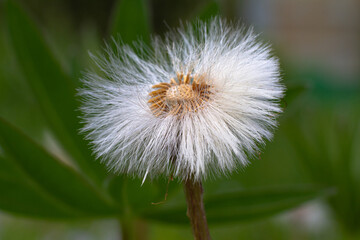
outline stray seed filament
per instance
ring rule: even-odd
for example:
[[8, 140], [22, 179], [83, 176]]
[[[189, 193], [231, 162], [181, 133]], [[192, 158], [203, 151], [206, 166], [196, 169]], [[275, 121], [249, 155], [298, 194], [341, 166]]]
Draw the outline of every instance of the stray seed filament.
[[203, 77], [193, 76], [189, 73], [185, 75], [182, 73], [177, 73], [177, 79], [171, 78], [169, 83], [160, 83], [152, 86], [155, 90], [149, 93], [150, 98], [147, 102], [150, 104], [150, 108], [154, 115], [158, 117], [161, 116], [173, 115], [182, 116], [190, 112], [195, 112], [201, 108], [211, 97], [212, 93], [212, 86], [205, 83]]

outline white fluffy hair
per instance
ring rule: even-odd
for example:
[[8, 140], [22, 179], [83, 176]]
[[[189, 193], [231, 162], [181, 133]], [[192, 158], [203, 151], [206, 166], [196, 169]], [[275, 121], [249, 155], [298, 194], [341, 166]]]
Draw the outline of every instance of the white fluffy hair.
[[[284, 89], [280, 81], [279, 65], [277, 59], [273, 57], [268, 46], [260, 44], [251, 30], [246, 31], [236, 23], [230, 23], [219, 18], [215, 18], [208, 22], [197, 22], [197, 24], [187, 24], [167, 34], [164, 39], [154, 38], [149, 49], [139, 42], [134, 49], [126, 45], [117, 44], [117, 50], [107, 47], [106, 55], [92, 56], [100, 71], [87, 72], [83, 80], [85, 86], [79, 92], [83, 102], [81, 109], [84, 115], [85, 126], [83, 130], [92, 143], [97, 157], [101, 159], [109, 169], [117, 173], [126, 173], [145, 178], [171, 174], [181, 180], [192, 179], [197, 182], [209, 176], [232, 172], [236, 167], [247, 165], [249, 156], [257, 152], [259, 146], [272, 137], [271, 131], [276, 125], [275, 116], [281, 112], [279, 101], [283, 94]], [[189, 112], [180, 117], [170, 114], [164, 117], [155, 116], [149, 106], [149, 94], [152, 90], [152, 86], [163, 82], [168, 83], [178, 72], [205, 76], [205, 82], [214, 88], [211, 99], [199, 111]]]

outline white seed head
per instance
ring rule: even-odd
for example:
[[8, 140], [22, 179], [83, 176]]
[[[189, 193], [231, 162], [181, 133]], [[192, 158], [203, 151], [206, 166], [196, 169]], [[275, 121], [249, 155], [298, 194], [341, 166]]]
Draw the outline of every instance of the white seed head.
[[93, 57], [100, 70], [100, 73], [88, 72], [83, 80], [85, 86], [79, 91], [83, 101], [82, 111], [84, 115], [85, 126], [83, 130], [91, 141], [97, 155], [113, 172], [133, 174], [142, 177], [153, 177], [172, 174], [183, 180], [190, 177], [195, 180], [200, 180], [212, 175], [230, 172], [249, 163], [247, 158], [257, 152], [259, 146], [272, 137], [271, 131], [276, 125], [275, 117], [281, 110], [278, 103], [283, 94], [284, 89], [280, 82], [278, 60], [271, 55], [269, 47], [259, 43], [252, 31], [246, 32], [236, 24], [232, 24], [215, 17], [208, 23], [200, 22], [195, 26], [189, 24], [175, 31], [168, 33], [165, 39], [153, 38], [151, 51], [141, 44], [137, 45], [136, 51], [127, 46], [117, 45], [117, 52], [107, 48], [107, 54]]

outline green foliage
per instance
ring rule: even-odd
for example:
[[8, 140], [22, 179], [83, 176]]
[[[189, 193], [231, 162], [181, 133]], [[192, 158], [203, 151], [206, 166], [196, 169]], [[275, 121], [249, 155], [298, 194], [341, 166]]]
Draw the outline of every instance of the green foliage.
[[[285, 188], [248, 189], [246, 189], [228, 192], [223, 192], [204, 197], [207, 217], [210, 224], [234, 222], [255, 220], [270, 216], [282, 211], [295, 207], [305, 202], [321, 195], [320, 189], [309, 186], [304, 186], [302, 187], [296, 186]], [[184, 213], [186, 210], [186, 206], [183, 200], [182, 202], [175, 204], [170, 203], [162, 206], [160, 205], [151, 212], [145, 213], [146, 218], [164, 222], [166, 223], [185, 224], [189, 223], [187, 217]]]
[[[24, 173], [22, 175], [37, 188], [41, 195], [46, 195], [53, 199], [65, 210], [75, 216], [107, 216], [116, 212], [106, 194], [85, 178], [71, 167], [60, 161], [54, 157], [20, 133], [9, 124], [0, 119], [0, 142], [5, 152], [5, 156], [11, 159], [16, 171]], [[50, 210], [49, 215], [52, 215]]]
[[19, 6], [11, 1], [6, 1], [6, 17], [9, 34], [20, 69], [23, 73], [36, 98], [49, 125], [65, 149], [72, 155], [79, 166], [83, 171], [91, 176], [95, 176], [95, 172], [99, 175], [102, 169], [100, 165], [88, 160], [91, 156], [88, 148], [82, 138], [78, 133], [80, 127], [76, 112], [78, 105], [74, 97], [76, 92], [73, 81], [63, 70], [60, 65], [51, 52], [39, 30], [33, 22]]
[[360, 226], [360, 194], [359, 167], [360, 155], [358, 142], [360, 138], [360, 120], [359, 115], [352, 113], [347, 113], [345, 109], [341, 109], [341, 111], [315, 113], [309, 110], [309, 114], [298, 116], [286, 125], [287, 129], [288, 137], [296, 150], [300, 158], [314, 182], [327, 186], [335, 186], [338, 193], [329, 198], [329, 202], [343, 227], [352, 232], [358, 231]]
[[1, 209], [9, 212], [26, 216], [31, 216], [36, 218], [65, 219], [74, 217], [74, 214], [72, 213], [60, 203], [58, 201], [42, 191], [39, 188], [30, 178], [19, 169], [13, 161], [2, 156], [0, 156], [0, 165], [1, 169], [0, 176], [0, 203]]
[[149, 43], [150, 39], [150, 24], [149, 19], [148, 12], [147, 0], [117, 0], [117, 3], [114, 9], [112, 22], [110, 32], [115, 38], [118, 34], [123, 43], [129, 44], [141, 38], [144, 42]]
[[220, 7], [218, 1], [214, 0], [211, 0], [203, 9], [198, 15], [197, 18], [203, 20], [207, 20], [220, 14]]

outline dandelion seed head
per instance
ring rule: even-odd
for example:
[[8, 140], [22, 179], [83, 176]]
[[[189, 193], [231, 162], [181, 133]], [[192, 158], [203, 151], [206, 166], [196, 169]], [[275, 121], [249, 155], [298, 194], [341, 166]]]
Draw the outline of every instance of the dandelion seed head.
[[79, 92], [83, 102], [82, 109], [85, 126], [83, 130], [92, 144], [97, 157], [103, 161], [109, 169], [117, 173], [128, 173], [144, 178], [170, 174], [183, 180], [190, 178], [200, 180], [210, 176], [217, 176], [228, 173], [248, 163], [248, 158], [257, 153], [266, 140], [271, 139], [273, 130], [276, 126], [276, 117], [281, 111], [279, 105], [284, 89], [280, 81], [278, 61], [272, 55], [269, 46], [260, 43], [251, 30], [246, 31], [236, 23], [229, 23], [217, 17], [208, 22], [199, 22], [195, 26], [189, 24], [169, 33], [164, 39], [154, 37], [150, 50], [142, 44], [137, 44], [136, 51], [129, 47], [118, 44], [115, 52], [109, 47], [106, 53], [93, 57], [100, 71], [90, 71], [83, 77], [84, 86]]

